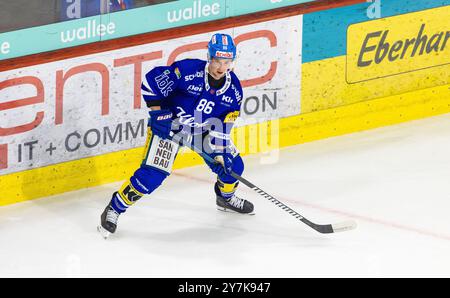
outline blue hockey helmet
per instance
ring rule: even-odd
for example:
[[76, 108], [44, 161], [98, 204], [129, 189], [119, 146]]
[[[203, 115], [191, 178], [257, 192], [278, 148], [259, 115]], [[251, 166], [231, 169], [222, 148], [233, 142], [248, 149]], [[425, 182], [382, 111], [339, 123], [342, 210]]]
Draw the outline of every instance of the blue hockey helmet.
[[236, 56], [236, 47], [233, 40], [231, 36], [227, 34], [215, 33], [208, 44], [208, 60], [213, 58], [228, 59], [234, 60]]

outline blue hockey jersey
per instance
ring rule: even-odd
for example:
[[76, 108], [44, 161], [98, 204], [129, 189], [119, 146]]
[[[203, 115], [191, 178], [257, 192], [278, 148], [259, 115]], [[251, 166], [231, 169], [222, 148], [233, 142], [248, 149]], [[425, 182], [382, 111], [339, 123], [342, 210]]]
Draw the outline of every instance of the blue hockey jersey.
[[208, 131], [212, 138], [212, 144], [225, 146], [229, 144], [231, 128], [239, 115], [243, 93], [239, 80], [232, 70], [226, 73], [224, 85], [218, 90], [212, 88], [208, 83], [207, 62], [202, 60], [194, 59], [185, 59], [174, 63], [170, 66], [164, 66], [156, 67], [146, 74], [141, 86], [142, 95], [148, 106], [160, 105], [162, 109], [169, 109], [173, 114], [174, 123], [186, 130], [187, 127], [193, 134], [202, 134]]

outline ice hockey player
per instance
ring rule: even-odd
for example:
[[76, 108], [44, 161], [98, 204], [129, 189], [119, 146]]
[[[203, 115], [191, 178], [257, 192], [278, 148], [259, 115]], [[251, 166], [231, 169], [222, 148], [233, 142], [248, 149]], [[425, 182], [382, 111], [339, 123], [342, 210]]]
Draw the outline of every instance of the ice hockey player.
[[116, 231], [119, 216], [145, 195], [151, 194], [170, 175], [173, 163], [181, 146], [170, 139], [173, 134], [181, 135], [184, 141], [190, 142], [214, 159], [215, 163], [204, 161], [218, 177], [214, 187], [217, 209], [245, 214], [253, 214], [253, 203], [234, 195], [239, 182], [230, 175], [232, 171], [241, 176], [244, 169], [243, 160], [230, 138], [230, 132], [234, 122], [239, 115], [241, 102], [243, 97], [242, 88], [239, 80], [232, 69], [236, 56], [236, 49], [232, 36], [218, 33], [213, 35], [208, 44], [207, 61], [196, 59], [187, 59], [175, 62], [170, 66], [157, 66], [146, 74], [141, 86], [142, 96], [149, 110], [148, 133], [143, 162], [130, 179], [123, 184], [119, 191], [114, 192], [111, 200], [101, 215], [101, 223], [97, 228], [105, 238]]

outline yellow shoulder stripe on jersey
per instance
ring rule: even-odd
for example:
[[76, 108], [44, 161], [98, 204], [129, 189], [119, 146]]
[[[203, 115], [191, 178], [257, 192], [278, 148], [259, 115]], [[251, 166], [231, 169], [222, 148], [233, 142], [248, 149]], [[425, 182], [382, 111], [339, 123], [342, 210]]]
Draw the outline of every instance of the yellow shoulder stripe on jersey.
[[225, 123], [235, 122], [236, 120], [239, 116], [239, 111], [233, 111], [235, 112], [231, 112], [226, 115], [224, 122]]

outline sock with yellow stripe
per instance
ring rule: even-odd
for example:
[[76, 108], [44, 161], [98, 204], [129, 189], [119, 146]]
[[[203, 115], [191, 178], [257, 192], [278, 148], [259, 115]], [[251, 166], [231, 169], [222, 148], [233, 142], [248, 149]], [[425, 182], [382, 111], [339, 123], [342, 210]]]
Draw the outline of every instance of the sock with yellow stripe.
[[234, 194], [236, 190], [239, 183], [239, 182], [230, 183], [226, 183], [222, 181], [219, 179], [218, 178], [215, 186], [215, 190], [216, 194], [220, 196], [225, 199], [227, 199], [231, 198]]
[[131, 178], [123, 184], [119, 191], [115, 192], [111, 200], [110, 204], [113, 209], [120, 214], [124, 212], [132, 205], [137, 201], [145, 194], [147, 195], [150, 194], [159, 187], [162, 183], [168, 176], [168, 174], [156, 169], [146, 166], [142, 166], [136, 170]]
[[116, 212], [120, 214], [124, 212], [145, 194], [138, 190], [136, 186], [135, 188], [131, 182], [132, 181], [126, 181], [122, 186], [119, 191], [114, 193], [111, 202], [111, 206]]
[[232, 211], [243, 214], [248, 214], [253, 215], [254, 208], [253, 204], [249, 201], [241, 198], [235, 195], [235, 192], [237, 188], [238, 182], [232, 183], [225, 183], [219, 179], [216, 181], [214, 189], [216, 194], [216, 202], [218, 210], [225, 211]]

